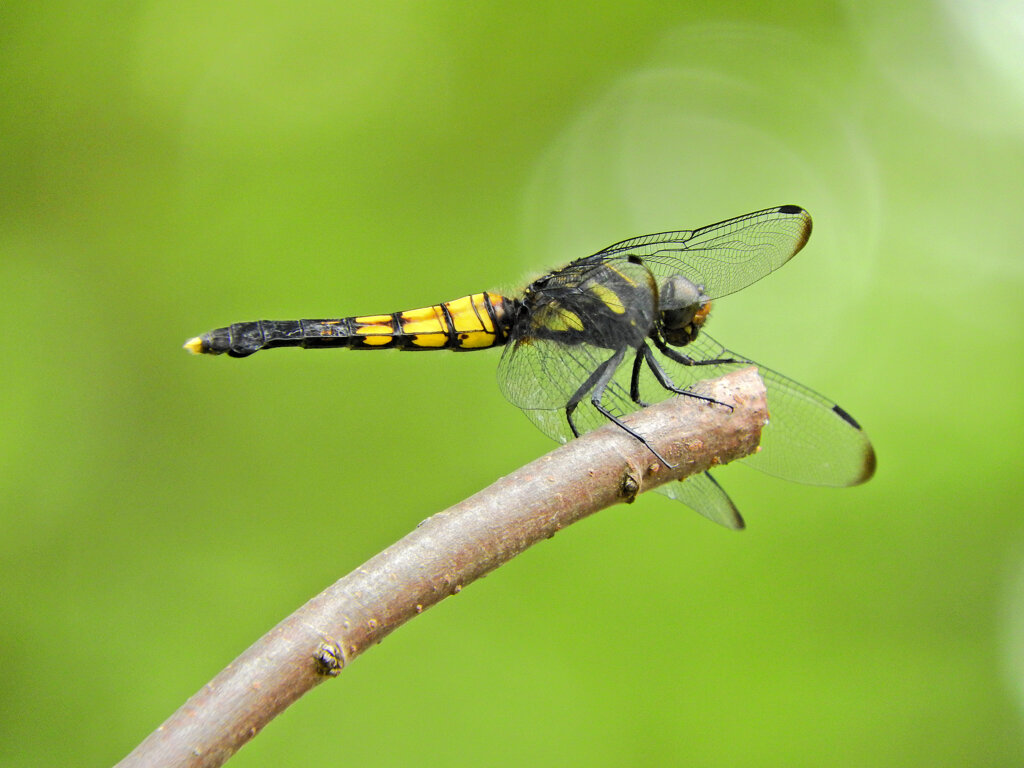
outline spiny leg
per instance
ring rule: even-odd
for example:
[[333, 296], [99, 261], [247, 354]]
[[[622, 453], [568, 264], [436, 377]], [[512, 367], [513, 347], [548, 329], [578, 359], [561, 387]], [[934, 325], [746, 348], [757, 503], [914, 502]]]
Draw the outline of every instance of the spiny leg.
[[576, 427], [572, 417], [575, 410], [586, 394], [592, 390], [608, 368], [611, 367], [611, 376], [622, 358], [622, 352], [616, 352], [612, 357], [598, 365], [572, 396], [565, 406], [566, 418], [574, 437], [579, 437], [580, 433]]
[[677, 351], [668, 345], [656, 332], [651, 332], [650, 337], [660, 352], [673, 361], [686, 366], [720, 365], [725, 364], [750, 363], [750, 361], [734, 358], [721, 358], [705, 360], [699, 360], [692, 358]]
[[641, 435], [626, 425], [618, 418], [603, 406], [601, 400], [606, 388], [624, 357], [628, 346], [616, 351], [610, 358], [600, 365], [594, 371], [572, 397], [566, 407], [566, 414], [569, 425], [575, 436], [579, 434], [572, 419], [573, 412], [587, 392], [592, 390], [591, 402], [596, 410], [650, 450], [654, 456], [668, 468], [673, 468], [677, 465], [671, 464]]
[[[638, 351], [642, 351], [643, 357], [660, 385], [667, 390], [676, 394], [694, 398], [702, 401], [727, 407], [732, 411], [733, 407], [709, 397], [697, 394], [677, 387], [655, 357], [645, 342]], [[710, 361], [720, 363], [733, 361], [720, 361]], [[699, 361], [692, 361], [693, 364], [699, 364]]]
[[[631, 376], [630, 395], [633, 401], [642, 407], [646, 407], [651, 404], [640, 399], [640, 375], [644, 359], [643, 349], [637, 348], [635, 356]], [[646, 347], [646, 343], [642, 346]]]

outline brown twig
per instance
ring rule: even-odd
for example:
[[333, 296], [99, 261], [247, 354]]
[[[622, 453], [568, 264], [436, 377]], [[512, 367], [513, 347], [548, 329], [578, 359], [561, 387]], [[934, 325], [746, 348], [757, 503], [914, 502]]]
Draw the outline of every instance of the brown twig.
[[638, 492], [732, 461], [755, 451], [767, 416], [764, 386], [752, 367], [700, 384], [694, 390], [734, 409], [680, 396], [629, 415], [624, 421], [648, 439], [652, 446], [677, 467], [669, 469], [655, 460], [650, 451], [617, 427], [609, 425], [563, 446], [498, 481], [468, 499], [426, 520], [415, 530], [309, 601], [248, 649], [189, 700], [118, 765], [123, 766], [219, 766], [291, 703], [322, 681], [336, 675], [348, 663], [406, 621], [573, 522], [613, 504], [632, 500]]

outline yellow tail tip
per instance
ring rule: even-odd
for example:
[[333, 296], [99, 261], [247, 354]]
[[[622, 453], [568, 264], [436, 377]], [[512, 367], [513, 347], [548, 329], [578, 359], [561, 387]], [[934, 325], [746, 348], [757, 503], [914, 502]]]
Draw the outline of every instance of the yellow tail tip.
[[194, 337], [186, 342], [182, 347], [193, 354], [202, 354], [203, 350], [202, 337]]

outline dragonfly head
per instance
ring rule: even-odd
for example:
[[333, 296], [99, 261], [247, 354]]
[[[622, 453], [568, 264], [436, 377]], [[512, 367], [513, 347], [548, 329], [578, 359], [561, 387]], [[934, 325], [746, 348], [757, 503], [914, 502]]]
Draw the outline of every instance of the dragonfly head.
[[672, 275], [663, 282], [659, 289], [658, 306], [660, 315], [658, 324], [666, 341], [672, 346], [685, 346], [696, 338], [710, 311], [711, 301], [703, 290], [703, 286], [696, 284], [679, 275]]

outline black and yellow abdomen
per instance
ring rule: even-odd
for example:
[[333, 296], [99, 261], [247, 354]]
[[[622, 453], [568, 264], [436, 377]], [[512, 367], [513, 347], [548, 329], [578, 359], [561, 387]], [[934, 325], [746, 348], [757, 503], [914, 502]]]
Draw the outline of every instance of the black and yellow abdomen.
[[425, 350], [473, 350], [505, 345], [515, 312], [514, 302], [494, 293], [483, 292], [428, 307], [389, 314], [358, 316], [336, 319], [245, 322], [214, 330], [186, 342], [185, 348], [196, 354], [228, 354], [234, 357], [245, 357], [259, 350], [278, 347]]

